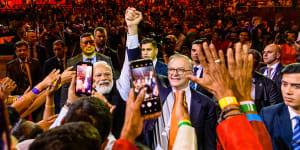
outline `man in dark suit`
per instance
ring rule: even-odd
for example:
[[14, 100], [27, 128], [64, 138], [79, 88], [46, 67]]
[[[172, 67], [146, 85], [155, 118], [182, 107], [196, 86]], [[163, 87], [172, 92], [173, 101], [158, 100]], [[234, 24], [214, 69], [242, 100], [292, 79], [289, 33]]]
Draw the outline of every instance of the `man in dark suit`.
[[103, 54], [111, 58], [113, 65], [113, 66], [115, 70], [115, 75], [116, 73], [118, 77], [120, 74], [120, 67], [119, 58], [116, 51], [107, 46], [107, 33], [105, 28], [101, 27], [97, 27], [94, 31], [95, 42], [96, 48], [95, 47], [96, 52]]
[[[82, 53], [74, 57], [69, 59], [67, 62], [67, 67], [73, 66], [73, 70], [76, 70], [76, 64], [79, 62], [89, 62], [93, 64], [100, 60], [105, 61], [112, 67], [112, 72], [114, 72], [113, 66], [110, 58], [102, 54], [98, 53], [95, 52], [95, 43], [93, 35], [90, 33], [85, 33], [80, 36], [80, 47], [82, 51]], [[63, 106], [67, 98], [67, 96], [69, 84], [64, 84], [62, 87], [61, 99], [60, 103], [61, 105], [59, 106]], [[116, 78], [115, 75], [114, 78]]]
[[[173, 147], [174, 137], [173, 131], [177, 132], [176, 129], [178, 125], [177, 123], [173, 124], [174, 119], [174, 115], [172, 115], [173, 105], [177, 99], [174, 96], [175, 92], [181, 90], [185, 90], [187, 106], [189, 111], [192, 125], [196, 129], [198, 148], [199, 150], [206, 149], [216, 149], [216, 115], [214, 102], [207, 97], [197, 92], [193, 89], [189, 87], [189, 81], [186, 77], [186, 75], [192, 74], [192, 69], [193, 63], [186, 55], [176, 54], [171, 57], [168, 66], [168, 78], [162, 75], [158, 74], [158, 83], [160, 98], [163, 105], [162, 111], [163, 110], [161, 118], [145, 122], [143, 134], [144, 133], [146, 142], [148, 146], [152, 146], [153, 149], [157, 148], [168, 149]], [[139, 53], [137, 41], [137, 25], [142, 19], [142, 14], [133, 8], [128, 8], [125, 16], [128, 27], [128, 38], [127, 36], [128, 56], [129, 60], [133, 60], [138, 59], [138, 53]], [[146, 51], [153, 51], [149, 44], [144, 47]], [[145, 53], [144, 56], [150, 57], [151, 56], [156, 56], [154, 53]], [[143, 57], [143, 51], [141, 56]]]
[[[202, 78], [203, 74], [203, 70], [199, 60], [198, 55], [201, 49], [202, 45], [204, 41], [202, 40], [196, 40], [192, 42], [191, 55], [191, 56], [193, 63], [193, 75], [199, 78]], [[197, 91], [198, 91], [211, 98], [213, 97], [213, 94], [212, 94], [203, 88], [199, 85], [195, 83], [190, 82], [190, 87], [191, 87]]]
[[281, 71], [284, 67], [280, 62], [280, 48], [278, 45], [274, 44], [271, 44], [266, 46], [263, 52], [263, 61], [268, 65], [259, 69], [259, 72], [273, 80], [276, 84], [278, 90], [280, 91], [281, 85], [281, 80], [282, 76]]
[[260, 73], [255, 71], [258, 66], [261, 59], [261, 55], [260, 54], [257, 50], [251, 49], [249, 50], [249, 54], [252, 54], [253, 56], [254, 63], [253, 68], [253, 75], [252, 82], [253, 80], [252, 86], [251, 97], [254, 99], [257, 110], [259, 112], [262, 108], [270, 105], [274, 105], [278, 103], [282, 102], [282, 100], [279, 94], [279, 92], [276, 86], [275, 82], [265, 76], [264, 76]]
[[283, 76], [282, 77], [282, 81], [281, 92], [283, 96], [284, 102], [279, 104], [267, 107], [261, 110], [260, 115], [265, 124], [268, 131], [271, 137], [272, 141], [273, 149], [276, 150], [282, 150], [295, 149], [299, 148], [300, 141], [297, 137], [297, 134], [299, 134], [299, 119], [297, 119], [300, 114], [300, 89], [300, 63], [295, 63], [286, 66], [282, 71]]
[[15, 44], [15, 53], [17, 57], [17, 58], [7, 63], [7, 73], [6, 75], [13, 80], [17, 84], [17, 88], [11, 93], [13, 94], [22, 95], [26, 89], [30, 86], [30, 89], [40, 81], [41, 67], [39, 62], [36, 58], [28, 57], [28, 47], [29, 47], [27, 43], [23, 41], [20, 41]]
[[49, 58], [48, 53], [47, 55], [46, 48], [42, 45], [38, 44], [38, 40], [36, 34], [34, 30], [30, 30], [26, 32], [26, 39], [28, 43], [29, 47], [30, 56], [39, 60], [42, 66], [44, 64], [45, 60]]
[[[53, 43], [53, 51], [55, 56], [46, 60], [43, 66], [43, 72], [42, 74], [43, 78], [47, 76], [53, 69], [60, 69], [60, 73], [61, 73], [66, 69], [67, 59], [70, 57], [66, 56], [66, 54], [68, 49], [67, 48], [62, 40], [58, 40]], [[60, 107], [60, 99], [61, 89], [55, 93], [54, 101], [55, 105], [55, 113], [59, 113]]]
[[[130, 87], [129, 80], [129, 72], [127, 71], [122, 71], [120, 78], [116, 80], [113, 80], [113, 74], [110, 66], [104, 61], [100, 61], [95, 63], [93, 67], [94, 70], [93, 75], [93, 86], [96, 91], [94, 92], [100, 93], [105, 97], [110, 104], [115, 106], [115, 108], [112, 114], [113, 116], [112, 130], [112, 134], [117, 138], [119, 138], [123, 126], [125, 114], [125, 109]], [[122, 69], [127, 70], [129, 69], [128, 63], [128, 59], [125, 59], [124, 65]]]

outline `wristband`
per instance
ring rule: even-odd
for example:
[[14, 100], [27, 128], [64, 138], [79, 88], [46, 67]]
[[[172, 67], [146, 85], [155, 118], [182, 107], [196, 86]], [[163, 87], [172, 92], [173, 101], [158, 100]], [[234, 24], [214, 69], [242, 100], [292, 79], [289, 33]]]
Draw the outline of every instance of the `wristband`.
[[179, 123], [178, 128], [179, 128], [183, 125], [185, 125], [192, 126], [190, 120], [181, 120]]
[[253, 101], [242, 101], [244, 102], [240, 102], [240, 107], [244, 113], [245, 112], [253, 111], [257, 112], [256, 106], [255, 105]]
[[33, 88], [31, 91], [36, 95], [38, 95], [40, 92], [40, 90], [36, 88]]
[[250, 121], [262, 121], [259, 115], [255, 114], [246, 114], [246, 116], [249, 122]]
[[236, 99], [236, 97], [225, 97], [221, 99], [218, 101], [218, 102], [222, 110], [225, 106], [227, 106], [233, 104], [237, 104], [238, 106], [238, 103]]
[[71, 105], [72, 104], [66, 101], [65, 104], [65, 106], [70, 107]]
[[46, 108], [54, 108], [55, 107], [54, 103], [53, 105], [45, 105]]

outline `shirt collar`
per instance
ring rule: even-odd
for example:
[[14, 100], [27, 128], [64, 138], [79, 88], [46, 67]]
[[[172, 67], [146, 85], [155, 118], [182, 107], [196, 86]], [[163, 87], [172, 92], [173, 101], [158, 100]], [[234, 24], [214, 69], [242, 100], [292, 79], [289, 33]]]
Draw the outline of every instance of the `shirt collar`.
[[290, 116], [290, 120], [292, 120], [296, 118], [294, 117], [300, 116], [300, 115], [296, 114], [288, 105], [288, 109]]
[[96, 52], [90, 57], [85, 56], [82, 52], [83, 60], [83, 61], [87, 61], [88, 58], [89, 60], [89, 58], [93, 60], [93, 61], [96, 60]]
[[[191, 90], [189, 84], [188, 85], [184, 90], [185, 90], [185, 95], [188, 108], [188, 112], [190, 112], [191, 97]], [[172, 86], [172, 92], [174, 95], [175, 90], [176, 91]]]
[[274, 70], [278, 65], [280, 63], [278, 62], [274, 64], [270, 66], [270, 65], [267, 65], [268, 69], [270, 67]]
[[154, 68], [155, 68], [157, 61], [157, 57], [153, 62], [153, 64]]

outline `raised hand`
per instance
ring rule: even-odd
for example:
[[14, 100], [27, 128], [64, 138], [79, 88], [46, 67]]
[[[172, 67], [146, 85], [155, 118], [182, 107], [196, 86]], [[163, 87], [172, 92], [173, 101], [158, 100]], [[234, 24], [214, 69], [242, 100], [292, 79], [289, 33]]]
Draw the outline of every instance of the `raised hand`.
[[142, 13], [138, 11], [134, 8], [128, 7], [125, 14], [125, 20], [128, 27], [128, 34], [131, 35], [136, 35], [138, 32], [138, 25], [143, 18], [142, 15]]
[[158, 118], [161, 114], [160, 112], [159, 112], [152, 114], [142, 116], [140, 110], [140, 106], [144, 100], [145, 95], [146, 91], [146, 88], [142, 89], [136, 99], [135, 100], [135, 96], [133, 88], [130, 89], [130, 90], [128, 99], [126, 105], [125, 121], [124, 124], [121, 134], [120, 139], [124, 139], [132, 143], [134, 142], [135, 138], [141, 134], [143, 127], [143, 121], [146, 120]]
[[74, 71], [70, 70], [74, 67], [72, 66], [71, 66], [66, 69], [64, 71], [61, 75], [61, 82], [62, 84], [66, 83], [71, 82], [73, 75], [75, 75], [76, 71]]
[[211, 43], [210, 47], [206, 42], [204, 44], [203, 42], [203, 47], [205, 54], [205, 56], [202, 51], [201, 49], [198, 56], [199, 58], [200, 64], [202, 65], [203, 69], [203, 78], [198, 78], [192, 75], [189, 75], [188, 78], [193, 82], [195, 82], [206, 89], [210, 92], [214, 94], [218, 99], [223, 98], [221, 97], [233, 96], [233, 90], [232, 92], [233, 85], [233, 81], [230, 76], [226, 67], [223, 51], [219, 51], [218, 55], [215, 48]]
[[48, 97], [50, 95], [54, 95], [55, 91], [57, 91], [59, 88], [59, 86], [61, 82], [61, 76], [59, 75], [56, 80], [56, 82], [48, 85], [47, 92]]
[[0, 96], [2, 100], [6, 99], [17, 86], [13, 80], [7, 77], [3, 79], [0, 83]]

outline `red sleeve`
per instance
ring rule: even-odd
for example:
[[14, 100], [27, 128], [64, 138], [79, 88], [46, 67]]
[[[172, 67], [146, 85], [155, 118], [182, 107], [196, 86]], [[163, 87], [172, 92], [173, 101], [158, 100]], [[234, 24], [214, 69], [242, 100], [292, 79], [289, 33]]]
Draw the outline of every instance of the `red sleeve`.
[[115, 141], [113, 146], [112, 150], [138, 150], [138, 148], [136, 147], [131, 143], [126, 140], [122, 139], [119, 139]]
[[263, 147], [258, 138], [254, 130], [247, 119], [245, 115], [237, 115], [239, 116], [234, 116], [227, 119], [221, 122], [217, 127], [217, 134], [221, 144], [224, 149], [225, 150], [239, 150], [247, 148], [247, 150], [263, 150]]
[[264, 150], [273, 150], [272, 145], [271, 138], [266, 128], [264, 123], [260, 121], [250, 121], [250, 123], [254, 131], [259, 139], [259, 140], [262, 145]]

